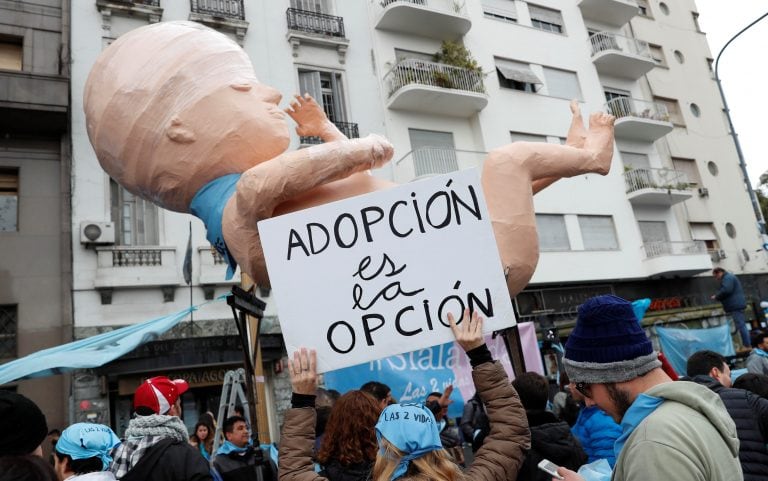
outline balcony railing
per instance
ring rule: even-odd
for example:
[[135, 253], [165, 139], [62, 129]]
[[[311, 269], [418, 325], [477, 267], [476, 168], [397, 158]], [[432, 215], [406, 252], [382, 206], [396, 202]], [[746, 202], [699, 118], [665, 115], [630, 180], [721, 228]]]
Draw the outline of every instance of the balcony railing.
[[234, 18], [242, 20], [245, 20], [243, 0], [191, 0], [191, 9], [194, 13], [210, 15], [214, 17]]
[[607, 112], [619, 119], [625, 117], [631, 117], [668, 122], [670, 121], [670, 115], [665, 105], [659, 103], [625, 97], [621, 97], [613, 99], [606, 103]]
[[451, 0], [382, 0], [380, 3], [384, 9], [390, 5], [399, 3], [402, 4], [409, 4], [426, 7], [434, 9], [453, 13], [459, 15], [466, 15], [466, 2], [462, 2]]
[[610, 32], [600, 32], [591, 36], [588, 40], [590, 44], [592, 56], [605, 51], [618, 51], [627, 54], [640, 56], [652, 60], [649, 44], [645, 41], [627, 37]]
[[345, 34], [343, 19], [342, 17], [335, 16], [292, 8], [288, 8], [286, 13], [287, 17], [288, 29], [293, 30], [330, 36], [344, 38]]
[[160, 0], [112, 0], [118, 2], [116, 3], [134, 4], [151, 6], [158, 7], [160, 6]]
[[687, 190], [689, 186], [687, 175], [683, 172], [671, 169], [647, 168], [639, 168], [630, 170], [624, 173], [626, 193], [629, 193], [644, 189]]
[[[348, 139], [359, 138], [359, 131], [357, 123], [345, 122], [333, 122], [334, 124]], [[318, 144], [323, 143], [322, 139], [318, 137], [301, 137], [299, 141], [303, 144]]]
[[394, 163], [399, 166], [401, 163], [411, 161], [413, 168], [412, 174], [405, 176], [398, 176], [398, 181], [410, 181], [421, 177], [448, 173], [464, 169], [475, 167], [481, 164], [482, 160], [487, 154], [486, 152], [461, 150], [447, 147], [419, 147], [409, 152]]
[[439, 63], [415, 59], [405, 59], [397, 64], [385, 77], [389, 96], [391, 96], [401, 88], [408, 85], [417, 84], [441, 88], [461, 90], [479, 93], [485, 93], [482, 73], [462, 68]]
[[704, 241], [659, 241], [655, 242], [648, 242], [643, 244], [643, 248], [646, 258], [651, 258], [663, 256], [678, 255], [684, 255], [707, 254], [708, 252]]
[[113, 267], [128, 267], [151, 266], [162, 266], [162, 253], [163, 249], [157, 248], [131, 247], [123, 246], [125, 247], [116, 247], [112, 248], [112, 263]]

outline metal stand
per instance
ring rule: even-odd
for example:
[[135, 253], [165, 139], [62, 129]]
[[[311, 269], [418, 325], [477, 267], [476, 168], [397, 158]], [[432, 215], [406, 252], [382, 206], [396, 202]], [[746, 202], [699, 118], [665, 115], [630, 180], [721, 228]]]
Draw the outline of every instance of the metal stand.
[[[256, 413], [256, 398], [254, 388], [254, 377], [255, 373], [254, 366], [255, 353], [250, 346], [258, 346], [260, 321], [254, 331], [249, 333], [247, 316], [251, 316], [261, 321], [266, 303], [252, 294], [237, 286], [233, 286], [231, 295], [227, 296], [227, 304], [231, 307], [234, 319], [236, 324], [244, 355], [244, 368], [234, 372], [234, 376], [238, 376], [237, 372], [242, 372], [241, 376], [232, 380], [232, 389], [226, 406], [229, 407], [229, 413], [234, 407], [233, 401], [234, 396], [238, 395], [237, 390], [243, 391], [243, 384], [245, 388], [243, 407], [245, 416], [249, 423], [252, 439], [255, 446], [259, 446], [258, 431], [258, 425]], [[221, 418], [225, 400], [225, 393], [223, 389], [218, 421], [221, 426], [226, 418]], [[225, 380], [224, 390], [227, 386]]]
[[217, 417], [218, 422], [214, 436], [213, 453], [216, 453], [222, 443], [223, 433], [223, 422], [234, 413], [235, 406], [242, 405], [244, 416], [248, 425], [251, 426], [251, 419], [250, 404], [244, 386], [247, 386], [245, 372], [243, 368], [236, 369], [238, 370], [229, 371], [225, 374]]

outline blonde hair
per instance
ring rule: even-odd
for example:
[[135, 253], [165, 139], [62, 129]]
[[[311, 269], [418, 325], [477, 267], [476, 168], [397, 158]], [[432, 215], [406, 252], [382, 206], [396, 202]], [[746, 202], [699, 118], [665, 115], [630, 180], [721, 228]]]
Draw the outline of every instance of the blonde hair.
[[[427, 453], [420, 457], [411, 461], [408, 470], [403, 479], [418, 481], [462, 481], [464, 477], [459, 468], [450, 458], [445, 450], [441, 449]], [[389, 481], [396, 469], [401, 459], [405, 454], [384, 438], [380, 442], [381, 449], [377, 456], [373, 469], [373, 481]]]

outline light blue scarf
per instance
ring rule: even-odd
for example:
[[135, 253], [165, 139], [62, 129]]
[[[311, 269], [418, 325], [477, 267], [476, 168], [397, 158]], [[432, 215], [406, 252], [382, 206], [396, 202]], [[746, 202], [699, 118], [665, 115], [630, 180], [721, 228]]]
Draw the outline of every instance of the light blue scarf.
[[768, 352], [767, 352], [755, 347], [752, 352], [753, 352], [759, 356], [768, 358]]
[[620, 453], [626, 442], [634, 430], [642, 421], [656, 410], [664, 401], [665, 399], [644, 394], [640, 394], [635, 400], [625, 414], [621, 423], [622, 433], [620, 437], [616, 439], [614, 446], [615, 457], [618, 459]]
[[230, 254], [224, 240], [222, 225], [223, 210], [227, 203], [234, 193], [241, 174], [229, 174], [210, 181], [197, 192], [191, 201], [190, 212], [204, 222], [207, 231], [206, 238], [225, 260], [228, 266], [226, 277], [227, 281], [233, 277], [237, 264]]
[[376, 433], [380, 448], [380, 454], [384, 454], [382, 448], [382, 437], [405, 454], [399, 460], [398, 466], [390, 479], [392, 481], [406, 474], [411, 461], [433, 451], [443, 449], [439, 434], [437, 423], [432, 412], [422, 404], [394, 404], [387, 407], [382, 413], [376, 425]]
[[238, 453], [243, 453], [247, 451], [252, 445], [252, 440], [249, 440], [248, 444], [244, 447], [239, 447], [227, 440], [219, 447], [216, 453], [217, 455], [221, 454], [223, 455], [227, 455], [233, 452]]

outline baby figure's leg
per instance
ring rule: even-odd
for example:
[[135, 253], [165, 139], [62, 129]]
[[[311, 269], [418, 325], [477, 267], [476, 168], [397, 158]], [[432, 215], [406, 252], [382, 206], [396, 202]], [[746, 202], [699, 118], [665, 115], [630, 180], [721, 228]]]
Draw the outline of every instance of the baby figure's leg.
[[[532, 198], [536, 181], [546, 181], [589, 173], [608, 174], [613, 153], [613, 117], [604, 113], [593, 113], [590, 118], [590, 125], [581, 147], [543, 143], [515, 142], [490, 152], [483, 165], [482, 182], [491, 219], [511, 295], [515, 295], [526, 286], [535, 270], [538, 259], [538, 239]], [[575, 146], [580, 144], [579, 134], [570, 139]]]

